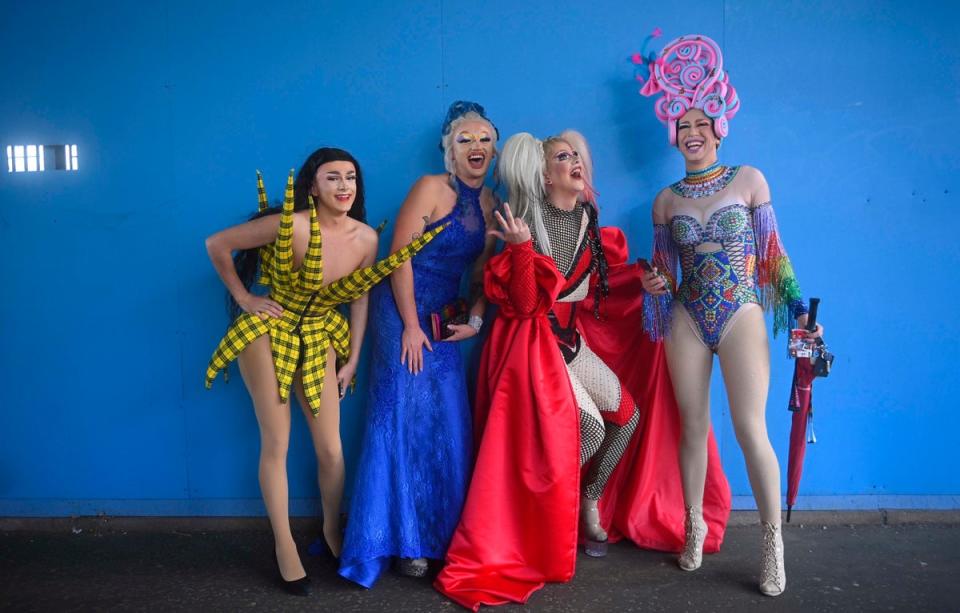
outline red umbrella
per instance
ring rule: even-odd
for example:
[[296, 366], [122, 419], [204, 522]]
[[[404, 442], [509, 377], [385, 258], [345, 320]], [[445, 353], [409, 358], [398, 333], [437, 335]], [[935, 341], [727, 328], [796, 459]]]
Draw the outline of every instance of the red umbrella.
[[[796, 358], [795, 368], [788, 410], [793, 411], [788, 460], [787, 480], [787, 517], [785, 521], [790, 522], [791, 512], [797, 497], [807, 443], [814, 444], [816, 440], [812, 426], [813, 413], [812, 398], [812, 384], [815, 376], [827, 376], [833, 359], [822, 339], [818, 338], [811, 355]], [[816, 329], [816, 321], [819, 299], [811, 297], [807, 328], [808, 332]]]

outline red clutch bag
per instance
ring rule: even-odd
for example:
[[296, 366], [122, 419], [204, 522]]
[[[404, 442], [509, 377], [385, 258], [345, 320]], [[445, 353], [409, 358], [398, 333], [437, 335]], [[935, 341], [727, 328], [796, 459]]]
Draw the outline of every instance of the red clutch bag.
[[466, 324], [468, 321], [468, 314], [466, 302], [462, 299], [457, 299], [456, 301], [443, 307], [439, 312], [431, 313], [430, 318], [433, 338], [438, 341], [443, 340], [454, 334], [454, 331], [448, 328], [448, 324]]

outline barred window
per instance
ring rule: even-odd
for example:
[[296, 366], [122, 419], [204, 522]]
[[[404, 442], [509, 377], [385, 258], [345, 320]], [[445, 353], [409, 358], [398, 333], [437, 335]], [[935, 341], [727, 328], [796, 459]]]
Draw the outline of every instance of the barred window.
[[7, 145], [6, 149], [8, 173], [21, 172], [44, 172], [49, 165], [52, 169], [74, 171], [78, 170], [78, 149], [76, 144], [70, 145]]
[[45, 170], [44, 149], [43, 145], [7, 145], [8, 172], [33, 172]]
[[64, 145], [65, 170], [78, 170], [78, 161], [77, 144], [71, 145]]

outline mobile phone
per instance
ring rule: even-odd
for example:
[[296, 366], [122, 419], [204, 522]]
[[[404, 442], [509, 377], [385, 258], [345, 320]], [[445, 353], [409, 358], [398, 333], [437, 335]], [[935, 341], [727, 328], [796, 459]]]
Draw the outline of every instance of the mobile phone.
[[640, 258], [636, 261], [645, 272], [650, 273], [654, 272], [653, 268], [647, 260], [643, 258]]

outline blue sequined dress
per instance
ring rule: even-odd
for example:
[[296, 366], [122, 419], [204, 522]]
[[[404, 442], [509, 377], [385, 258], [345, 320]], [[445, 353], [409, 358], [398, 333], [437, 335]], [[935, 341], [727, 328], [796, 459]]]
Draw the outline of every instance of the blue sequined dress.
[[472, 188], [457, 179], [458, 198], [451, 214], [428, 225], [427, 230], [448, 221], [452, 224], [413, 259], [414, 295], [421, 327], [431, 339], [433, 351], [423, 350], [423, 372], [413, 376], [400, 362], [403, 325], [389, 283], [382, 283], [373, 291], [368, 329], [371, 339], [372, 355], [367, 417], [339, 571], [343, 577], [370, 588], [394, 557], [443, 559], [462, 510], [472, 457], [471, 413], [458, 343], [432, 341], [429, 315], [457, 299], [462, 278], [484, 247], [485, 225], [479, 200], [481, 189]]

